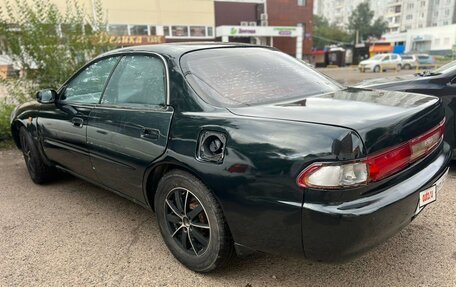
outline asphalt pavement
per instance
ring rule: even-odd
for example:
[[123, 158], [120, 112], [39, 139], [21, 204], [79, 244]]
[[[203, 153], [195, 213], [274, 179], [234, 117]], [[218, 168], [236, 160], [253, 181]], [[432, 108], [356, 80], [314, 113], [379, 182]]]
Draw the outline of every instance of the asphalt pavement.
[[336, 68], [317, 68], [318, 71], [323, 73], [328, 76], [336, 80], [340, 83], [349, 86], [354, 85], [362, 81], [369, 79], [388, 77], [392, 77], [413, 74], [418, 72], [415, 70], [409, 70], [393, 71], [389, 70], [385, 72], [378, 73], [368, 72], [362, 73], [358, 71], [357, 67], [351, 66], [350, 67]]
[[456, 286], [456, 164], [453, 164], [447, 183], [439, 194], [436, 202], [425, 208], [416, 220], [394, 237], [368, 253], [348, 263], [342, 264], [326, 264], [308, 261], [300, 257], [292, 258], [258, 253], [248, 257], [235, 259], [231, 266], [216, 273], [204, 275], [191, 272], [178, 263], [168, 251], [160, 236], [155, 214], [119, 196], [71, 176], [56, 176], [56, 182], [41, 186], [33, 184], [28, 175], [21, 155], [17, 150], [0, 150], [0, 286], [64, 286], [75, 285], [142, 286], [314, 286]]

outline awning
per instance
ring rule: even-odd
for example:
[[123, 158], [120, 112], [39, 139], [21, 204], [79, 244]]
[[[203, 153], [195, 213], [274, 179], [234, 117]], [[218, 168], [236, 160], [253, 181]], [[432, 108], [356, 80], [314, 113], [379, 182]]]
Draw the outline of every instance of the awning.
[[326, 51], [324, 50], [314, 50], [313, 52], [312, 50], [312, 55], [318, 56], [316, 55], [324, 55]]
[[374, 45], [369, 47], [369, 52], [374, 53], [389, 53], [393, 51], [393, 47], [390, 45]]

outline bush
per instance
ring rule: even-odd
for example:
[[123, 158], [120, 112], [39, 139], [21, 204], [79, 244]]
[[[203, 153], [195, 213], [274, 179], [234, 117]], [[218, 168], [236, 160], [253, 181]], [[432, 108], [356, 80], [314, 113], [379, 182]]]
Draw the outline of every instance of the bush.
[[10, 115], [14, 108], [14, 106], [15, 105], [2, 103], [1, 105], [0, 103], [0, 142], [11, 141], [12, 137], [10, 131]]

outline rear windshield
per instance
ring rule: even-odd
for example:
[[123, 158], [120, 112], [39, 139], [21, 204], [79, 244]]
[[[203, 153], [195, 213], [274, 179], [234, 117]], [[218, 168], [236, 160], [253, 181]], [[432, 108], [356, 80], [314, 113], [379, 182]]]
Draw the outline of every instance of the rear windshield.
[[406, 60], [413, 59], [413, 57], [412, 56], [408, 56], [402, 55], [401, 58]]
[[280, 102], [340, 90], [342, 87], [301, 62], [283, 53], [265, 48], [253, 48], [225, 48], [211, 49], [192, 52], [183, 56], [181, 62], [187, 81], [205, 101], [217, 106], [230, 107], [256, 105], [273, 102]]

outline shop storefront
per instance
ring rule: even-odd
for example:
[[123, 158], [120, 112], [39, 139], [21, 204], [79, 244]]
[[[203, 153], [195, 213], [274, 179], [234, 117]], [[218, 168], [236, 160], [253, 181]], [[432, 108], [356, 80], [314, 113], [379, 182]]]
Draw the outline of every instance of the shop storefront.
[[296, 58], [302, 59], [303, 28], [299, 26], [294, 27], [292, 26], [220, 26], [216, 28], [216, 37], [220, 37], [223, 42], [229, 42], [233, 40], [233, 38], [249, 38], [249, 42], [254, 44], [267, 45], [273, 46], [273, 42], [275, 37], [279, 37], [296, 38]]

